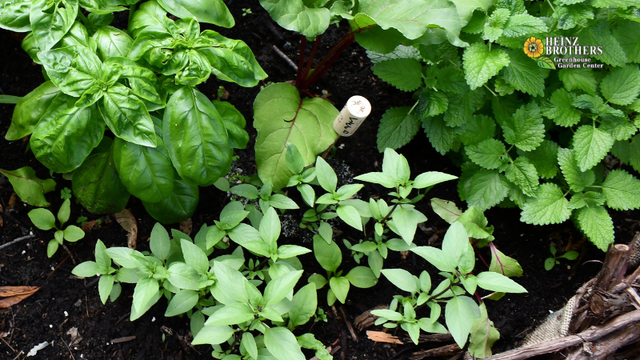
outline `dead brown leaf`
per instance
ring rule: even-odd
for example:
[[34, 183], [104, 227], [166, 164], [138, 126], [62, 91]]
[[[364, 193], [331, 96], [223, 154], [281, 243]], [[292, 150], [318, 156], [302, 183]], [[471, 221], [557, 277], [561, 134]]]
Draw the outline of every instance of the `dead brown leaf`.
[[17, 304], [32, 295], [39, 290], [39, 287], [31, 286], [0, 286], [0, 297], [3, 297], [5, 299], [0, 299], [0, 308], [8, 308], [13, 305]]
[[18, 197], [17, 196], [15, 192], [14, 191], [11, 196], [7, 205], [7, 209], [5, 210], [9, 211], [11, 210], [16, 206]]
[[367, 337], [371, 340], [377, 342], [389, 343], [396, 344], [402, 344], [404, 343], [397, 338], [397, 337], [392, 335], [388, 333], [377, 331], [367, 331]]
[[136, 220], [132, 213], [127, 209], [125, 209], [115, 214], [116, 221], [128, 232], [127, 239], [128, 239], [127, 243], [128, 247], [132, 249], [136, 249], [137, 243], [137, 239], [138, 229]]
[[192, 219], [190, 218], [187, 219], [179, 223], [179, 227], [180, 231], [188, 235], [190, 235], [192, 231]]

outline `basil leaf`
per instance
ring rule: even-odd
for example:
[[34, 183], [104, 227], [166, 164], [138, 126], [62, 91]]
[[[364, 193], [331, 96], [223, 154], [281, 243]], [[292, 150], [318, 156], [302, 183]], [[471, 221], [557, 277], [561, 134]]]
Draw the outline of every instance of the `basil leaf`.
[[30, 12], [30, 21], [36, 44], [42, 50], [49, 50], [67, 33], [74, 23], [78, 13], [78, 0], [33, 0]]
[[103, 138], [105, 125], [103, 121], [96, 119], [94, 107], [77, 108], [74, 104], [77, 99], [64, 95], [55, 98], [34, 130], [30, 140], [30, 146], [36, 158], [51, 170], [60, 173], [64, 173], [72, 171], [79, 167]]
[[89, 156], [79, 168], [74, 173], [72, 184], [73, 193], [79, 203], [92, 213], [113, 213], [121, 211], [126, 205], [129, 199], [130, 195], [120, 180], [113, 161], [112, 151], [96, 154]]
[[235, 24], [233, 17], [223, 0], [201, 0], [196, 2], [189, 0], [159, 0], [158, 3], [166, 10], [172, 14], [180, 18], [193, 18], [200, 22], [208, 23], [227, 28], [232, 28]]
[[103, 100], [99, 105], [99, 109], [106, 123], [116, 136], [127, 141], [144, 146], [156, 147], [157, 143], [153, 122], [143, 102], [131, 93], [131, 90], [120, 84], [116, 84], [106, 91], [104, 95]]
[[10, 126], [5, 136], [5, 139], [11, 141], [20, 139], [27, 135], [31, 134], [43, 115], [47, 113], [47, 109], [54, 99], [61, 92], [50, 80], [42, 84], [25, 96], [20, 99], [16, 105]]
[[171, 159], [177, 171], [184, 180], [202, 186], [211, 185], [221, 176], [229, 172], [231, 162], [232, 152], [224, 124], [218, 112], [211, 102], [197, 89], [189, 87], [182, 87], [171, 96], [164, 113], [163, 124], [163, 137]]
[[4, 0], [0, 6], [0, 28], [18, 32], [26, 32], [31, 30], [29, 18], [31, 6], [31, 0]]
[[176, 223], [191, 217], [197, 206], [199, 198], [199, 188], [195, 185], [190, 185], [179, 179], [175, 179], [172, 193], [167, 197], [156, 203], [150, 203], [143, 201], [143, 204], [148, 213], [156, 220], [164, 224]]
[[[172, 193], [174, 185], [174, 168], [169, 158], [156, 148], [145, 147], [116, 138], [114, 142], [114, 159], [116, 168], [123, 184], [131, 194], [149, 203], [159, 202], [163, 199], [168, 198]], [[159, 147], [163, 146], [160, 142]]]
[[51, 81], [66, 94], [71, 96], [78, 97], [92, 86], [98, 82], [101, 77], [101, 62], [97, 55], [93, 53], [90, 49], [83, 46], [76, 45], [42, 52], [38, 53], [38, 58], [42, 63]]

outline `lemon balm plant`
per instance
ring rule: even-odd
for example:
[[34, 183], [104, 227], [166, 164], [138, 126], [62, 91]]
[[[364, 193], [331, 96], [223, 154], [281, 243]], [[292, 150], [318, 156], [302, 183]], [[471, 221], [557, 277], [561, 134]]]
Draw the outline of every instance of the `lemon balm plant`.
[[[442, 154], [449, 153], [461, 164], [462, 172], [458, 188], [461, 199], [482, 210], [498, 206], [516, 206], [522, 209], [521, 222], [539, 225], [562, 223], [570, 219], [598, 248], [605, 250], [614, 240], [614, 229], [609, 210], [630, 210], [640, 208], [640, 180], [630, 170], [640, 171], [639, 145], [640, 79], [638, 44], [640, 35], [637, 24], [638, 3], [631, 1], [564, 1], [527, 2], [520, 0], [482, 1], [485, 6], [472, 11], [470, 20], [460, 31], [461, 44], [439, 41], [428, 44], [407, 43], [384, 51], [371, 48], [370, 56], [374, 63], [373, 73], [403, 91], [413, 92], [414, 106], [391, 108], [383, 115], [378, 132], [378, 150], [401, 147], [423, 130], [433, 147]], [[615, 164], [631, 165], [621, 168]]]
[[[55, 173], [73, 173], [72, 187], [74, 195], [83, 206], [93, 213], [117, 212], [125, 206], [131, 194], [141, 199], [153, 217], [164, 222], [176, 222], [191, 215], [198, 201], [198, 186], [211, 185], [229, 170], [234, 148], [244, 148], [248, 140], [243, 116], [229, 103], [209, 100], [195, 87], [213, 75], [223, 81], [234, 82], [242, 86], [254, 86], [266, 75], [245, 43], [224, 37], [212, 30], [200, 31], [200, 21], [230, 28], [235, 23], [222, 0], [206, 0], [196, 4], [185, 0], [139, 2], [131, 0], [89, 1], [67, 0], [9, 0], [0, 4], [0, 28], [27, 33], [22, 45], [35, 62], [42, 65], [47, 81], [18, 101], [6, 139], [14, 141], [30, 134], [30, 147], [37, 159]], [[112, 13], [129, 10], [129, 22], [124, 30], [111, 26]]]

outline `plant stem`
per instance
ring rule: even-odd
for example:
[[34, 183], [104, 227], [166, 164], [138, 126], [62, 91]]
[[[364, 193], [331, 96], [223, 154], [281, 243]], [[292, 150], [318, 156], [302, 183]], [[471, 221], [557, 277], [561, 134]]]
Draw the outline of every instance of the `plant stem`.
[[128, 24], [131, 24], [136, 10], [136, 4], [131, 4], [129, 10], [129, 19]]
[[331, 49], [327, 55], [326, 54], [310, 75], [308, 73], [301, 81], [296, 83], [297, 87], [300, 92], [304, 91], [317, 82], [328, 69], [337, 59], [341, 54], [355, 39], [355, 34], [351, 31], [337, 44]]
[[[296, 85], [300, 84], [303, 78], [303, 68], [305, 56], [306, 41], [306, 37], [302, 36], [301, 37], [300, 50], [298, 66], [298, 70], [296, 78]], [[311, 58], [310, 61], [312, 60]]]
[[302, 79], [306, 78], [308, 75], [312, 65], [312, 63], [318, 48], [321, 41], [322, 35], [318, 35], [314, 44], [314, 46], [310, 55], [309, 61], [308, 61], [302, 74]]

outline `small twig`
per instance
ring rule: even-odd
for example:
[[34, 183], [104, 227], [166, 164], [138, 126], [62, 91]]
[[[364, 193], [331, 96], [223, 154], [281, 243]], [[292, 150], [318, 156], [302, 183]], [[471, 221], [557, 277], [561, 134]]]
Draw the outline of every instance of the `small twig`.
[[110, 340], [111, 344], [116, 344], [123, 343], [131, 341], [136, 340], [136, 336], [125, 336], [127, 337], [122, 337]]
[[283, 52], [275, 45], [272, 46], [272, 47], [275, 52], [284, 60], [297, 72], [298, 70], [298, 66]]
[[10, 344], [5, 341], [3, 337], [0, 337], [0, 340], [2, 340], [2, 342], [10, 348], [14, 353], [18, 353], [17, 351], [10, 346]]
[[0, 250], [1, 250], [14, 244], [28, 239], [32, 239], [36, 237], [36, 235], [32, 233], [28, 234], [30, 235], [26, 235], [18, 238], [0, 246]]
[[66, 346], [73, 360], [75, 360], [75, 358], [68, 344], [61, 338], [62, 339], [60, 339], [62, 343]]
[[355, 332], [351, 323], [348, 319], [346, 312], [343, 306], [340, 306], [340, 311], [343, 317], [343, 319], [351, 336], [352, 337], [354, 342], [358, 343], [359, 341], [356, 333]]

